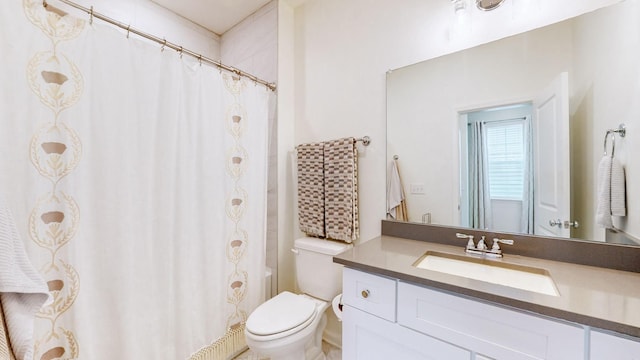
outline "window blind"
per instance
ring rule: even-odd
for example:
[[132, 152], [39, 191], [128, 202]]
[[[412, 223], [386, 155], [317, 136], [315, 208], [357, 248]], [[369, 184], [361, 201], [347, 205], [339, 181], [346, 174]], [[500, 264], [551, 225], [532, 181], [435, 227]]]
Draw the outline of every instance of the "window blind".
[[514, 200], [522, 200], [524, 197], [524, 183], [526, 159], [525, 154], [525, 137], [524, 120], [514, 120], [512, 121], [490, 122], [486, 124], [486, 137], [489, 189], [491, 199]]

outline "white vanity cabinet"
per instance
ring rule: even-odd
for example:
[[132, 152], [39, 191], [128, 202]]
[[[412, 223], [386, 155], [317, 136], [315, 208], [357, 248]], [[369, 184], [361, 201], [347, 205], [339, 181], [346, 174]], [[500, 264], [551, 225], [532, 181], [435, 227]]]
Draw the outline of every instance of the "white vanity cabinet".
[[347, 305], [343, 312], [343, 336], [342, 359], [349, 360], [439, 360], [469, 360], [471, 355], [469, 351], [460, 348], [401, 326], [397, 323], [391, 322]]
[[536, 359], [559, 360], [581, 360], [585, 359], [584, 348], [584, 327], [557, 321], [476, 301], [471, 299], [415, 285], [399, 282], [397, 293], [397, 322], [401, 325], [470, 350], [477, 355], [476, 359], [485, 359], [532, 360]]
[[629, 339], [596, 331], [591, 331], [590, 338], [590, 358], [593, 360], [607, 360], [611, 359], [620, 360], [640, 360], [640, 342]]
[[343, 274], [343, 295], [342, 299], [344, 304], [342, 317], [343, 329], [343, 337], [342, 358], [346, 360], [387, 360], [391, 359], [414, 360], [436, 360], [440, 359], [453, 360], [469, 360], [471, 355], [469, 351], [460, 348], [401, 326], [396, 321], [396, 308], [397, 280], [374, 275], [345, 268]]
[[424, 287], [406, 283], [394, 279], [345, 268], [343, 283], [343, 359], [348, 360], [396, 359], [489, 360], [529, 360], [538, 359], [561, 360], [585, 359], [584, 328], [484, 303]]

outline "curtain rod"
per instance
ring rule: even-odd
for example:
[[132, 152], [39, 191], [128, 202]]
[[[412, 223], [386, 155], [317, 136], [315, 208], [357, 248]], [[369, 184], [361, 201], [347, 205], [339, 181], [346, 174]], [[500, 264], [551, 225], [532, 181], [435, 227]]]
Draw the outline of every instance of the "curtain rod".
[[[215, 66], [220, 69], [233, 73], [239, 76], [247, 78], [254, 82], [263, 85], [272, 91], [276, 91], [276, 84], [268, 82], [248, 73], [224, 64], [220, 61], [209, 58], [164, 39], [144, 32], [94, 11], [92, 5], [89, 9], [69, 0], [56, 0], [87, 13], [90, 17], [90, 25], [94, 18], [104, 21], [127, 31], [127, 36], [129, 32], [162, 45], [162, 48], [169, 48], [174, 50], [181, 54], [186, 54], [195, 58], [201, 63], [206, 63]], [[47, 0], [43, 0], [43, 5], [46, 9], [48, 5]]]

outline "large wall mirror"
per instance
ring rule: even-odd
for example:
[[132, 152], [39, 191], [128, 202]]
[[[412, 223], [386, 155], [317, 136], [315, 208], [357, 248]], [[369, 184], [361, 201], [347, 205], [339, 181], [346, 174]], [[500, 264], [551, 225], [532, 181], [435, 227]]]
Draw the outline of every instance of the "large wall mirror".
[[[565, 21], [486, 44], [390, 71], [387, 76], [387, 157], [389, 166], [396, 158], [404, 189], [410, 222], [463, 226], [499, 231], [574, 238], [587, 240], [632, 243], [640, 237], [640, 72], [640, 0], [628, 0]], [[621, 123], [626, 125], [626, 137], [615, 136], [615, 158], [626, 170], [626, 216], [613, 216], [613, 232], [596, 223], [598, 166], [603, 157], [605, 132], [609, 129], [617, 129]], [[477, 204], [477, 197], [488, 199], [471, 179], [476, 176], [478, 159], [473, 158], [478, 139], [482, 139], [479, 149], [491, 148], [491, 155], [480, 157], [485, 161], [492, 156], [504, 160], [520, 161], [517, 179], [509, 178], [509, 169], [494, 167], [498, 173], [495, 178], [516, 187], [493, 190], [486, 203]], [[485, 131], [486, 137], [474, 137], [477, 131]], [[610, 154], [614, 139], [610, 137], [607, 145]], [[491, 221], [477, 221], [478, 216], [487, 216]]]

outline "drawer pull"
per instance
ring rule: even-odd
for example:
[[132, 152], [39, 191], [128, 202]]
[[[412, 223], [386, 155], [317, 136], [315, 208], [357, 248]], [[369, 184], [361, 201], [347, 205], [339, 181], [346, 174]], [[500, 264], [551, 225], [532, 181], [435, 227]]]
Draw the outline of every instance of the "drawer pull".
[[362, 289], [361, 296], [364, 298], [368, 298], [369, 294], [370, 296], [370, 291], [367, 289], [363, 290]]

